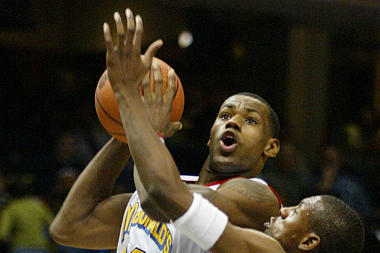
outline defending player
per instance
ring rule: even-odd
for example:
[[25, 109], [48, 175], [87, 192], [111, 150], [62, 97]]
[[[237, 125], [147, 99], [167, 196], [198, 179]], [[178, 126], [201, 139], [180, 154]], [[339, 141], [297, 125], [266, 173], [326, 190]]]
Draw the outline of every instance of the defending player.
[[[114, 248], [118, 243], [118, 236], [120, 231], [118, 252], [169, 252], [175, 250], [182, 252], [201, 252], [200, 248], [186, 237], [175, 232], [174, 228], [169, 224], [154, 222], [151, 218], [167, 222], [172, 216], [155, 210], [150, 212], [150, 218], [142, 211], [141, 206], [147, 210], [156, 204], [149, 193], [151, 189], [138, 189], [140, 193], [111, 196], [113, 184], [127, 161], [130, 153], [127, 145], [123, 144], [112, 138], [98, 153], [87, 166], [72, 188], [50, 228], [51, 235], [58, 243], [76, 247], [96, 249]], [[193, 191], [200, 192], [228, 215], [232, 224], [264, 231], [264, 223], [269, 217], [279, 215], [279, 201], [266, 184], [249, 179], [259, 175], [267, 159], [276, 156], [279, 150], [279, 142], [277, 136], [279, 127], [276, 115], [269, 105], [261, 98], [255, 95], [239, 94], [229, 98], [224, 102], [212, 128], [209, 143], [210, 153], [201, 171], [197, 186], [191, 186]], [[125, 33], [119, 14], [114, 14], [119, 40], [116, 46], [120, 57], [133, 56], [132, 62], [137, 64], [127, 72], [134, 84], [140, 83], [142, 76], [150, 67], [152, 57], [161, 45], [161, 41], [154, 42], [140, 59], [142, 20], [138, 15], [135, 24], [132, 12], [127, 9], [127, 32]], [[139, 133], [136, 124], [128, 126], [127, 130], [135, 134], [127, 139], [131, 145], [141, 141], [140, 146], [144, 148], [138, 156], [134, 155], [134, 161], [137, 166], [146, 166], [153, 160], [156, 167], [175, 166], [170, 154], [165, 147], [157, 149], [157, 145], [163, 145], [160, 141], [152, 142], [151, 138], [158, 138]], [[146, 117], [150, 117], [152, 132], [161, 131], [165, 136], [169, 136], [177, 126], [163, 124], [162, 117], [170, 108], [163, 108], [162, 115], [145, 115], [145, 109], [137, 113], [131, 113], [129, 106], [136, 97], [130, 97], [116, 95], [120, 111], [131, 121], [137, 124]], [[215, 191], [203, 185], [224, 180], [232, 179], [222, 185]], [[111, 56], [107, 54], [107, 69], [112, 72], [118, 68], [121, 62], [109, 62]], [[118, 75], [109, 75], [112, 85], [123, 82], [122, 71]], [[113, 47], [112, 41], [108, 40], [108, 48]], [[113, 86], [114, 92], [118, 94], [117, 87]], [[126, 44], [134, 47], [123, 48]], [[145, 149], [147, 144], [150, 149]]]
[[[150, 215], [155, 215], [157, 211], [174, 221], [174, 225], [188, 236], [205, 250], [224, 253], [239, 252], [266, 253], [299, 252], [360, 253], [363, 247], [364, 235], [364, 229], [359, 217], [351, 208], [335, 197], [326, 195], [307, 198], [300, 202], [298, 206], [281, 209], [280, 216], [271, 218], [266, 224], [265, 234], [256, 230], [242, 228], [229, 223], [227, 216], [198, 193], [191, 193], [181, 181], [174, 162], [165, 146], [159, 139], [155, 131], [144, 112], [144, 107], [136, 88], [139, 82], [139, 72], [141, 77], [144, 73], [143, 68], [139, 69], [135, 66], [141, 66], [143, 62], [140, 58], [139, 52], [133, 52], [134, 44], [130, 42], [114, 47], [111, 40], [109, 28], [105, 25], [104, 30], [107, 47], [107, 62], [109, 77], [116, 82], [111, 82], [121, 110], [121, 116], [128, 140], [131, 152], [140, 176], [141, 183], [155, 205], [144, 210]], [[238, 95], [229, 99], [221, 106], [220, 119], [228, 121], [231, 107], [240, 108], [254, 108], [255, 99], [247, 95]], [[164, 97], [162, 106], [171, 105], [174, 92], [168, 92]], [[145, 213], [136, 220], [136, 226], [145, 224], [147, 217]], [[172, 69], [169, 73], [169, 87], [174, 87], [174, 72]], [[119, 50], [131, 50], [130, 53], [120, 58]], [[135, 72], [136, 78], [131, 78], [126, 73]], [[133, 226], [133, 221], [123, 223], [127, 227]], [[188, 248], [181, 248], [181, 252], [187, 252]], [[125, 217], [132, 216], [132, 209]], [[171, 108], [166, 107], [168, 116]], [[164, 234], [161, 226], [160, 234]], [[259, 127], [258, 124], [250, 127]]]

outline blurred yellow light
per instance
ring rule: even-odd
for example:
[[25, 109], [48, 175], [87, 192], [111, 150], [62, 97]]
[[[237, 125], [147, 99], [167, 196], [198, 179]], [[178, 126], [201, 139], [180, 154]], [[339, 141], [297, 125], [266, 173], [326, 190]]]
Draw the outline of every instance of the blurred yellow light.
[[191, 32], [187, 30], [181, 32], [178, 38], [178, 43], [181, 48], [186, 48], [190, 46], [193, 42], [193, 36]]

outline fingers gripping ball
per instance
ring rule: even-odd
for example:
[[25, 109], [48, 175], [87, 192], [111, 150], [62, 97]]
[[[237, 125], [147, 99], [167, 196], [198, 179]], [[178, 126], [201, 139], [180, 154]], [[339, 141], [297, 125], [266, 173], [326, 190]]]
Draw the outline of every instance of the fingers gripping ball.
[[[107, 71], [104, 71], [98, 82], [95, 93], [95, 106], [97, 115], [100, 122], [106, 131], [120, 141], [127, 143], [127, 139], [125, 135], [121, 120], [120, 114], [116, 100], [107, 75]], [[172, 106], [171, 119], [172, 122], [179, 121], [182, 115], [184, 107], [184, 91], [179, 77], [175, 73], [175, 82], [177, 90]], [[168, 79], [168, 73], [171, 68], [168, 64], [157, 58], [153, 58], [153, 63], [157, 61], [160, 65], [163, 82], [163, 92], [166, 91]], [[147, 73], [150, 77], [150, 84], [153, 92], [154, 87], [154, 82], [153, 71]], [[140, 89], [140, 93], [142, 94], [142, 89]]]

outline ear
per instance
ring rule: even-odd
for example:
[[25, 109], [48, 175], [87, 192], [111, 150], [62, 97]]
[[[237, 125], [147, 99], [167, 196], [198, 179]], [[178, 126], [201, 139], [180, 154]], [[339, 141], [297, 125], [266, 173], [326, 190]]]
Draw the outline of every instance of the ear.
[[270, 138], [267, 142], [264, 152], [264, 154], [268, 157], [272, 158], [276, 157], [280, 149], [280, 143], [278, 139], [276, 138]]
[[303, 237], [303, 238], [298, 246], [299, 249], [305, 251], [311, 251], [311, 250], [316, 248], [320, 243], [320, 238], [318, 235], [313, 232], [312, 232]]
[[208, 140], [207, 145], [209, 148], [210, 144], [210, 140]]

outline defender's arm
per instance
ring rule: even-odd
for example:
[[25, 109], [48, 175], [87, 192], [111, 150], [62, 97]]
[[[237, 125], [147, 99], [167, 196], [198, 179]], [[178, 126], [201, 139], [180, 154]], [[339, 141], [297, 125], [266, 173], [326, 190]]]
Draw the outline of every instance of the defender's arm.
[[212, 252], [223, 253], [239, 252], [250, 253], [286, 253], [278, 241], [267, 235], [259, 231], [248, 229], [241, 228], [228, 223], [223, 233], [216, 243], [211, 249]]
[[130, 155], [128, 146], [112, 138], [97, 154], [89, 163], [73, 185], [61, 208], [50, 226], [50, 233], [52, 237], [57, 243], [68, 246], [92, 249], [109, 249], [116, 248], [117, 244], [120, 227], [125, 207], [131, 195], [130, 193], [111, 196], [114, 183], [129, 159]]

